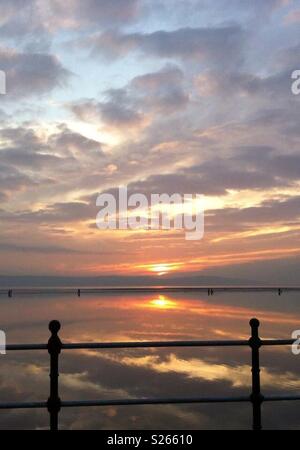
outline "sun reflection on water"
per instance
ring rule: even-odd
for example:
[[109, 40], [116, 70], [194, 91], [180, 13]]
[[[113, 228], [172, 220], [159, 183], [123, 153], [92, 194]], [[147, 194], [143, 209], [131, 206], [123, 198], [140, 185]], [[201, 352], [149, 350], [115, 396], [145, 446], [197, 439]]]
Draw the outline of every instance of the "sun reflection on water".
[[168, 309], [175, 308], [177, 303], [169, 299], [166, 296], [162, 295], [158, 295], [160, 296], [156, 298], [151, 300], [149, 304], [151, 307], [161, 309]]

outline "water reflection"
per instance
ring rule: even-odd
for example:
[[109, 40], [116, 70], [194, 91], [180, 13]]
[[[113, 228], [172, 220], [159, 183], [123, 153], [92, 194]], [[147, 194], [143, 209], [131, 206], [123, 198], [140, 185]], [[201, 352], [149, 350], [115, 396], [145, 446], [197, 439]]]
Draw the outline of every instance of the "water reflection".
[[148, 303], [149, 307], [152, 307], [165, 310], [173, 308], [179, 308], [179, 303], [172, 300], [163, 295], [159, 295], [159, 296], [155, 298]]
[[[6, 331], [8, 343], [25, 342], [45, 342], [48, 338], [47, 324], [52, 319], [59, 319], [62, 323], [61, 338], [65, 341], [173, 340], [194, 339], [225, 339], [248, 338], [250, 332], [248, 322], [251, 317], [256, 316], [262, 321], [261, 331], [262, 337], [289, 338], [293, 329], [299, 329], [300, 311], [297, 295], [290, 294], [280, 298], [272, 294], [219, 294], [212, 298], [197, 295], [177, 293], [173, 295], [120, 295], [84, 296], [80, 298], [72, 296], [53, 296], [1, 298], [0, 310], [1, 318], [0, 328]], [[193, 348], [143, 349], [63, 352], [61, 359], [61, 395], [63, 399], [81, 399], [155, 396], [238, 395], [248, 394], [250, 385], [250, 353], [248, 348], [197, 349]], [[66, 428], [95, 428], [118, 429], [155, 428], [159, 429], [226, 428], [246, 428], [251, 426], [251, 413], [249, 405], [229, 405], [173, 406], [131, 407], [124, 412], [124, 408], [98, 408], [86, 410], [71, 410], [61, 412], [61, 427]], [[48, 355], [44, 352], [15, 352], [0, 357], [0, 401], [27, 400], [44, 400], [48, 395]], [[262, 385], [264, 392], [281, 393], [300, 390], [299, 357], [293, 356], [289, 347], [262, 350]], [[0, 412], [0, 428], [42, 428], [47, 426], [47, 414], [24, 411]], [[271, 413], [267, 423], [274, 428], [282, 426], [296, 428], [300, 422], [297, 405], [289, 404], [283, 418]]]

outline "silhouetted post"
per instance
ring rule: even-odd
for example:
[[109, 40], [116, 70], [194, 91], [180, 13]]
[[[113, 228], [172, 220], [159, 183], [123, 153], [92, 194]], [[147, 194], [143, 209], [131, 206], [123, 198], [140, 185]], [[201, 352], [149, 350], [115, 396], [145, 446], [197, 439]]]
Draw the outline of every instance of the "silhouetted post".
[[49, 323], [49, 329], [51, 333], [48, 343], [48, 352], [50, 355], [50, 395], [47, 403], [47, 407], [50, 415], [50, 430], [54, 431], [58, 431], [58, 414], [60, 410], [61, 406], [61, 401], [59, 397], [58, 388], [58, 376], [59, 378], [58, 363], [59, 355], [61, 351], [62, 345], [61, 341], [58, 335], [61, 326], [59, 322], [54, 320]]
[[252, 389], [251, 400], [253, 408], [253, 430], [262, 430], [261, 417], [261, 405], [264, 399], [261, 393], [260, 382], [260, 369], [259, 354], [259, 350], [261, 346], [261, 342], [258, 331], [260, 323], [257, 319], [254, 318], [250, 320], [251, 332], [251, 337], [249, 340], [249, 344], [252, 350]]
[[79, 289], [78, 288], [77, 293], [78, 297], [82, 296], [81, 295], [81, 290]]

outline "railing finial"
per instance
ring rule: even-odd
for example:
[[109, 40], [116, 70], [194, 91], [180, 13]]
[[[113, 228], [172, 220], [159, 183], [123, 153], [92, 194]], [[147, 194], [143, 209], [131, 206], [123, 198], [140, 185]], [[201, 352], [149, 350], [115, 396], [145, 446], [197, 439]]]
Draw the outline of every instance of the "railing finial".
[[254, 329], [258, 329], [260, 325], [260, 321], [256, 318], [252, 318], [249, 323], [251, 328]]
[[52, 334], [53, 335], [57, 335], [61, 327], [61, 326], [60, 322], [56, 320], [52, 320], [49, 324], [49, 330]]

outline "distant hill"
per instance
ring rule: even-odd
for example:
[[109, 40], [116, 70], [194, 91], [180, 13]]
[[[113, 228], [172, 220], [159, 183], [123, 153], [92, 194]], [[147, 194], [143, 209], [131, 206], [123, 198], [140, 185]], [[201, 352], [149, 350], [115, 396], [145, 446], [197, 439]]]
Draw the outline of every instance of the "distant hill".
[[187, 275], [183, 275], [177, 276], [166, 275], [162, 277], [153, 275], [145, 276], [115, 276], [79, 277], [36, 276], [0, 276], [0, 288], [28, 287], [104, 287], [139, 286], [184, 286], [209, 285], [213, 286], [220, 285], [249, 285], [258, 284], [257, 281], [241, 279], [236, 279], [213, 276], [203, 276], [197, 274]]

